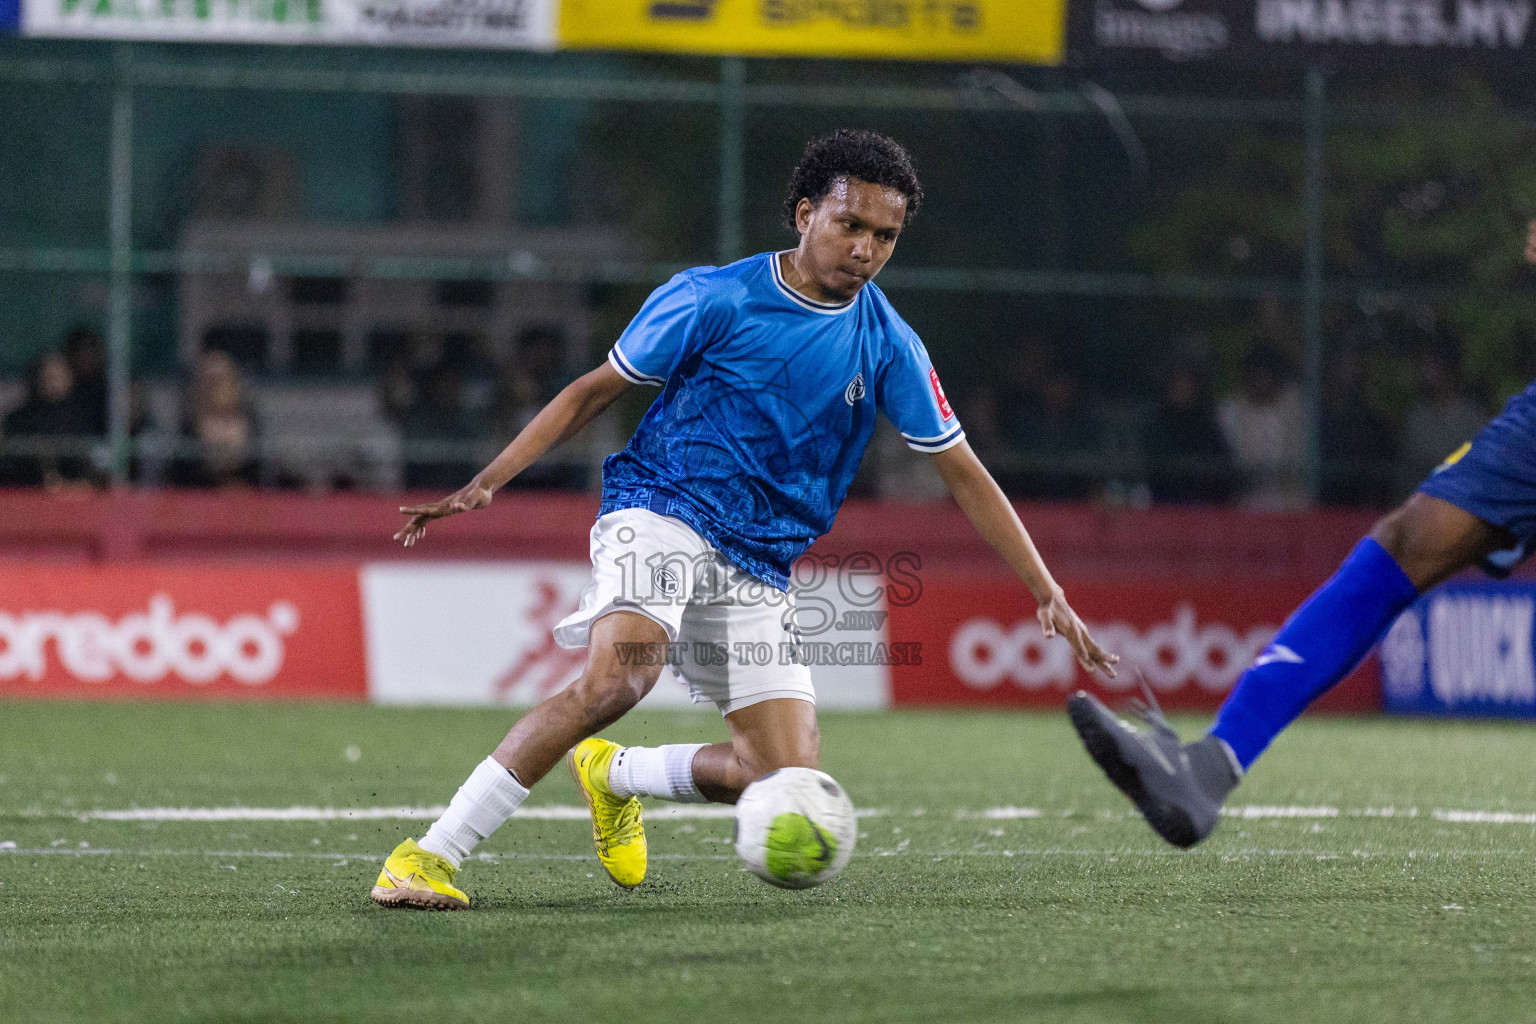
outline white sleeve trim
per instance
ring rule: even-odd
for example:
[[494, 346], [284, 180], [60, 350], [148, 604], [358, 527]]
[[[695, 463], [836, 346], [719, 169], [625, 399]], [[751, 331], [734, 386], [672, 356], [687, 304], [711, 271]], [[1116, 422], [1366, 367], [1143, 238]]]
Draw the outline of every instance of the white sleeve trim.
[[902, 433], [902, 435], [908, 442], [927, 443], [932, 443], [941, 441], [947, 439], [953, 434], [954, 430], [959, 429], [958, 423], [953, 427], [949, 428], [940, 434], [929, 437], [918, 437]]
[[947, 450], [965, 439], [965, 433], [958, 423], [951, 432], [932, 438], [913, 438], [904, 434], [902, 436], [913, 450], [932, 454]]
[[618, 373], [631, 383], [639, 385], [662, 386], [666, 383], [664, 379], [643, 374], [636, 370], [629, 361], [620, 351], [616, 344], [609, 352], [609, 361]]

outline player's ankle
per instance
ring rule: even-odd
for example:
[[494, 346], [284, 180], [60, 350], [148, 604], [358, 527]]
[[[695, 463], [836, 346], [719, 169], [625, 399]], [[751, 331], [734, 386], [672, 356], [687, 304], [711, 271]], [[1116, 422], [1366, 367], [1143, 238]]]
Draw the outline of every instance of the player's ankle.
[[1208, 735], [1184, 746], [1184, 750], [1188, 755], [1192, 771], [1201, 789], [1214, 800], [1223, 801], [1240, 783], [1242, 776], [1241, 766], [1235, 755], [1222, 739], [1214, 735]]
[[707, 802], [693, 777], [692, 764], [695, 754], [706, 744], [672, 744], [653, 748], [643, 747], [627, 747], [615, 753], [608, 766], [607, 784], [610, 792], [621, 798], [646, 797], [679, 802]]

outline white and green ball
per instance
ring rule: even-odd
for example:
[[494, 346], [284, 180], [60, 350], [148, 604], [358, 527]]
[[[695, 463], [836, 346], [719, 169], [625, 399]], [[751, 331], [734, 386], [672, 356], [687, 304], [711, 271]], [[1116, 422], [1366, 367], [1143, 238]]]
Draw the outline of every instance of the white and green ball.
[[853, 852], [857, 836], [857, 822], [854, 807], [843, 788], [830, 775], [808, 768], [784, 768], [754, 781], [742, 794], [736, 806], [735, 851], [751, 871], [772, 885], [800, 890], [823, 884], [843, 872]]

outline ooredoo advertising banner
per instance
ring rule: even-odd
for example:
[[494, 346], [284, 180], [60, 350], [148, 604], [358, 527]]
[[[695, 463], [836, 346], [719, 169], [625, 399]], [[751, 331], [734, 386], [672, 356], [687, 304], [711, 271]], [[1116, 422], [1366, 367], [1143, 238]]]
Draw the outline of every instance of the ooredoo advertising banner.
[[117, 567], [0, 567], [0, 696], [71, 697], [362, 698], [366, 692], [356, 570]]
[[[0, 697], [330, 698], [402, 705], [527, 706], [559, 690], [579, 674], [585, 653], [556, 645], [552, 627], [577, 607], [590, 570], [580, 562], [386, 563], [319, 569], [178, 567], [0, 567]], [[799, 642], [789, 650], [729, 651], [729, 657], [793, 658], [808, 665], [822, 708], [877, 709], [898, 705], [1059, 708], [1070, 691], [1084, 686], [1114, 700], [1135, 692], [1140, 677], [1170, 709], [1214, 710], [1313, 582], [1268, 580], [1261, 586], [1208, 580], [1067, 581], [1071, 601], [1102, 645], [1122, 657], [1119, 679], [1088, 678], [1076, 664], [1065, 640], [1041, 636], [1033, 600], [1018, 582], [851, 561], [803, 576], [797, 596]], [[1401, 710], [1536, 713], [1536, 653], [1532, 653], [1536, 586], [1479, 589], [1445, 588], [1406, 615], [1385, 646], [1390, 708]], [[1381, 706], [1377, 674], [1371, 665], [1322, 700], [1324, 710], [1372, 710]], [[666, 667], [646, 705], [687, 707], [691, 697], [685, 681]]]
[[553, 49], [557, 0], [218, 0], [25, 0], [20, 20], [24, 34], [40, 36], [183, 41], [411, 45], [517, 49]]
[[[1163, 707], [1213, 711], [1278, 630], [1292, 609], [1309, 594], [1313, 581], [1266, 581], [1262, 586], [1206, 580], [1181, 580], [1064, 583], [1070, 600], [1101, 646], [1122, 658], [1116, 680], [1089, 675], [1078, 666], [1065, 639], [1045, 639], [1035, 617], [1035, 602], [1021, 584], [1005, 581], [981, 583], [955, 578], [927, 579], [914, 601], [891, 604], [889, 626], [892, 635], [921, 645], [922, 663], [894, 665], [890, 679], [895, 704], [1061, 707], [1070, 692], [1082, 687], [1111, 700], [1139, 692], [1138, 679], [1144, 678]], [[1367, 666], [1319, 702], [1323, 710], [1373, 710], [1380, 705], [1373, 666]]]

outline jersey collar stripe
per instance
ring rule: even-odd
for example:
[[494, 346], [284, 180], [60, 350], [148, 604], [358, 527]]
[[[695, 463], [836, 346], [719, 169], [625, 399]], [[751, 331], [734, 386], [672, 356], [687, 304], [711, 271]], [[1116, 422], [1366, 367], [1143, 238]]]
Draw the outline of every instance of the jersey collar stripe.
[[616, 345], [609, 352], [609, 361], [624, 378], [634, 384], [647, 384], [657, 386], [661, 386], [666, 383], [664, 379], [643, 374], [634, 368], [619, 350]]
[[857, 300], [857, 296], [842, 303], [824, 303], [809, 299], [792, 289], [783, 278], [779, 259], [782, 252], [768, 254], [774, 282], [783, 295], [803, 308], [825, 315], [838, 315], [853, 308]]
[[955, 430], [936, 441], [924, 442], [919, 442], [908, 439], [908, 446], [915, 450], [930, 453], [938, 453], [956, 445], [965, 438], [964, 430], [957, 426]]

